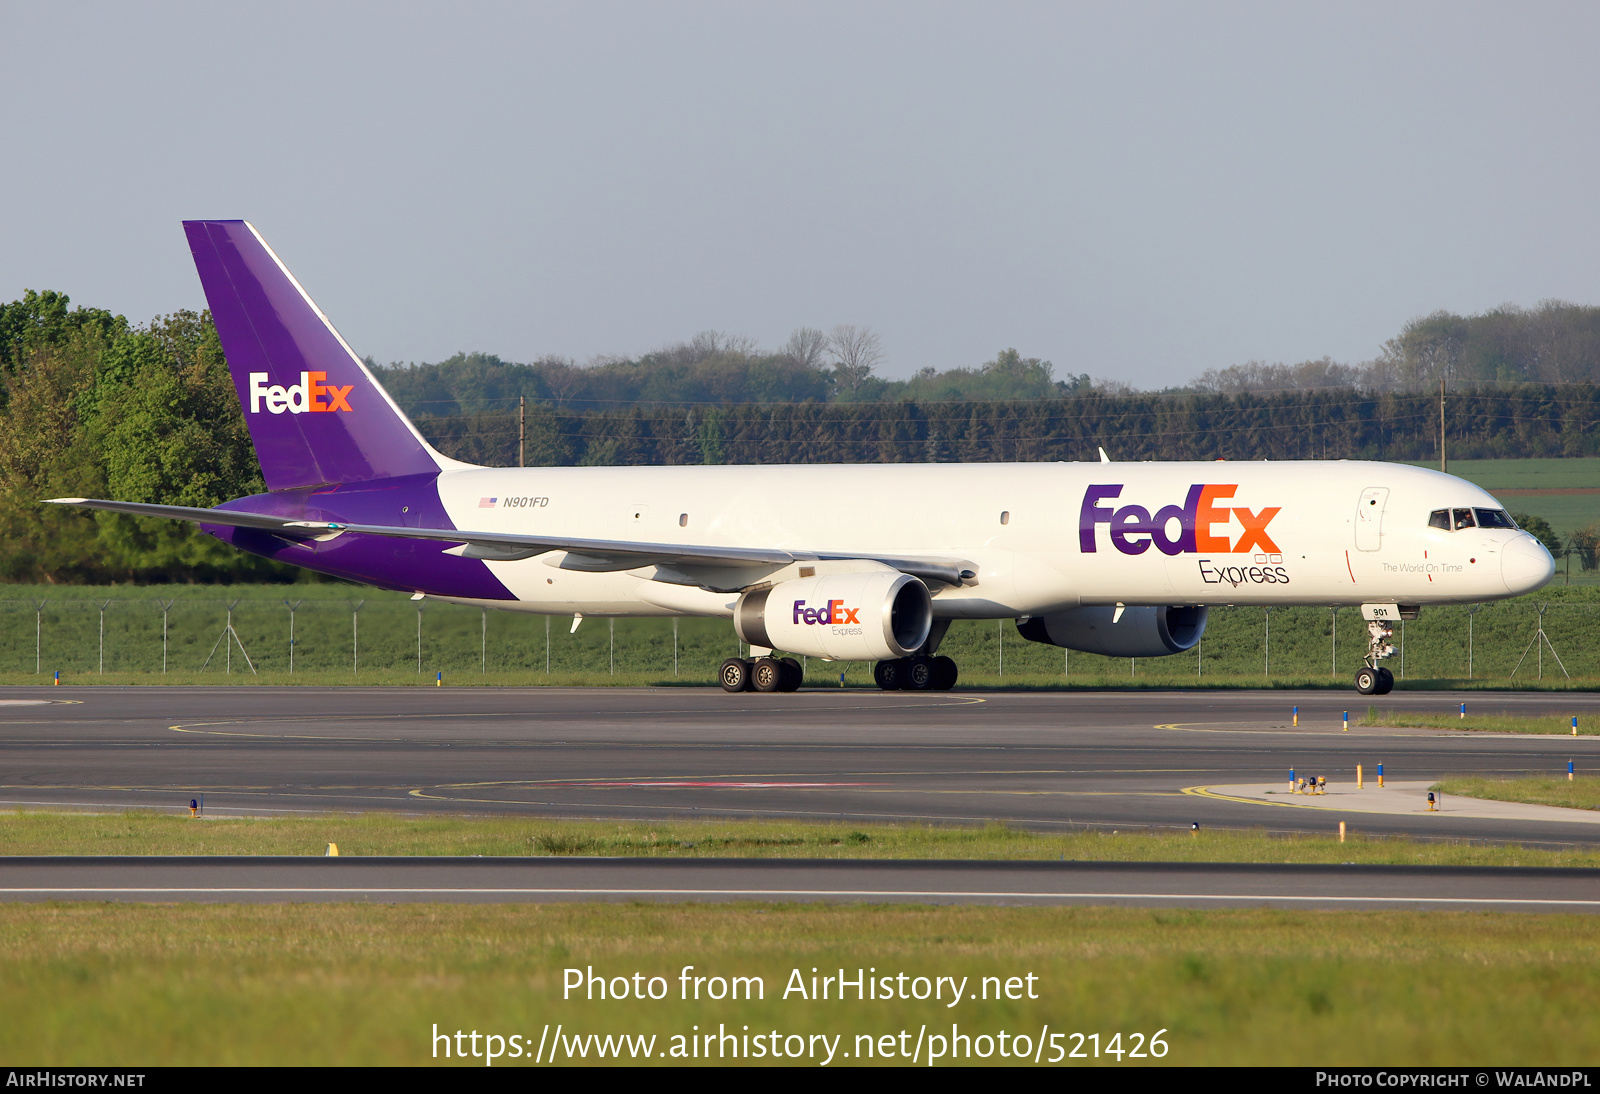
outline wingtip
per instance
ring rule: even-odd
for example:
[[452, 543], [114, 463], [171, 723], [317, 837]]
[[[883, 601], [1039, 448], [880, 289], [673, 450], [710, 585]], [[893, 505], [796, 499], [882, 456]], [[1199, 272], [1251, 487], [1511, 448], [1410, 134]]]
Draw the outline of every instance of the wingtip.
[[91, 499], [83, 498], [53, 498], [51, 499], [43, 499], [44, 503], [57, 504], [82, 504]]

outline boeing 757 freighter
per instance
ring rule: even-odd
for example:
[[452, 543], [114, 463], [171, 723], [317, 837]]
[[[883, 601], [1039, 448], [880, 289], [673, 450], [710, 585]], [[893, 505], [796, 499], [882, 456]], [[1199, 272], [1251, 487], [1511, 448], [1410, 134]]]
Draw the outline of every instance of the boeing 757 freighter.
[[61, 504], [190, 521], [239, 549], [350, 580], [450, 602], [573, 617], [678, 615], [728, 618], [751, 656], [724, 661], [719, 677], [725, 690], [793, 691], [802, 679], [794, 654], [840, 661], [872, 661], [882, 689], [949, 689], [958, 669], [938, 648], [953, 619], [1012, 619], [1027, 640], [1117, 657], [1164, 656], [1195, 647], [1216, 604], [1360, 606], [1370, 640], [1355, 686], [1366, 695], [1390, 690], [1391, 626], [1429, 604], [1483, 602], [1538, 590], [1554, 573], [1552, 556], [1482, 489], [1441, 472], [1373, 462], [1135, 463], [991, 464], [486, 468], [450, 460], [427, 443], [253, 227], [244, 221], [192, 221], [184, 226], [269, 491], [208, 509], [95, 499], [53, 499]]

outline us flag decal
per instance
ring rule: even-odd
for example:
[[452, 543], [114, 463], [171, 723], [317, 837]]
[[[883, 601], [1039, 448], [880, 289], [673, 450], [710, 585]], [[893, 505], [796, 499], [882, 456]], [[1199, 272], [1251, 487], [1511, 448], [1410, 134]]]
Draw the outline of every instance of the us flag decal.
[[480, 498], [479, 509], [492, 508], [496, 507], [498, 498], [493, 497]]

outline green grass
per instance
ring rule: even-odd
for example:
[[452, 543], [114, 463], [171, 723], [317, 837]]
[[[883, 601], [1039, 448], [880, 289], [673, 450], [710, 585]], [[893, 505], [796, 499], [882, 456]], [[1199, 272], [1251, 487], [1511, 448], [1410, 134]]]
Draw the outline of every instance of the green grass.
[[1003, 826], [836, 825], [786, 821], [700, 820], [648, 822], [520, 818], [416, 817], [380, 814], [261, 818], [192, 818], [141, 812], [90, 814], [48, 811], [0, 812], [0, 855], [322, 855], [328, 843], [337, 843], [342, 856], [415, 855], [821, 858], [905, 859], [1369, 863], [1427, 865], [1600, 866], [1600, 849], [1580, 847], [1550, 849], [1459, 841], [1421, 841], [1354, 834], [1344, 844], [1330, 836], [1279, 835], [1256, 831], [1040, 833]]
[[[1463, 719], [1459, 711], [1427, 712], [1404, 710], [1380, 710], [1370, 707], [1362, 724], [1385, 727], [1417, 727], [1486, 732], [1557, 735], [1570, 736], [1572, 732], [1571, 715], [1523, 716], [1469, 713]], [[1579, 717], [1578, 736], [1600, 735], [1600, 725], [1591, 717]]]
[[[0, 906], [1, 1056], [27, 1065], [314, 1064], [433, 1065], [432, 1030], [512, 1034], [537, 1042], [546, 1024], [567, 1034], [655, 1034], [663, 1052], [674, 1035], [718, 1030], [837, 1035], [855, 1063], [855, 1036], [931, 1033], [1038, 1033], [1041, 1027], [1101, 1036], [1164, 1032], [1167, 1065], [1588, 1065], [1600, 1050], [1600, 939], [1591, 917], [1434, 912], [1162, 911], [1144, 909], [749, 905], [126, 905], [74, 903]], [[934, 1002], [782, 999], [793, 969], [809, 980], [811, 968], [964, 978], [1036, 976], [1037, 1000], [968, 1000], [951, 1009]], [[600, 976], [663, 976], [674, 996], [662, 1002], [563, 1000], [564, 969], [590, 969]], [[679, 970], [687, 964], [704, 976], [761, 976], [763, 1000], [679, 1002]]]
[[1588, 776], [1570, 780], [1562, 776], [1545, 776], [1514, 778], [1501, 778], [1486, 776], [1458, 776], [1445, 779], [1434, 788], [1447, 794], [1504, 801], [1587, 809], [1600, 809], [1600, 783]]
[[[589, 618], [572, 634], [569, 620], [424, 601], [419, 661], [417, 605], [402, 595], [351, 588], [348, 598], [332, 598], [339, 586], [244, 586], [228, 588], [12, 587], [10, 599], [0, 599], [0, 684], [46, 683], [59, 670], [67, 683], [201, 683], [432, 684], [440, 671], [448, 684], [712, 684], [722, 659], [743, 652], [727, 620], [695, 619], [671, 620]], [[1354, 609], [1214, 608], [1198, 648], [1170, 657], [1134, 660], [1080, 653], [1024, 641], [1009, 621], [957, 621], [940, 648], [961, 665], [961, 687], [1349, 686], [1365, 644], [1365, 630]], [[1387, 662], [1405, 687], [1600, 687], [1600, 586], [1553, 586], [1532, 597], [1475, 607], [1433, 605], [1395, 635], [1403, 655]], [[809, 687], [837, 686], [841, 670], [851, 686], [871, 686], [871, 665], [828, 663], [807, 661]], [[1548, 605], [1543, 626], [1573, 679], [1568, 681], [1552, 655], [1528, 652], [1541, 604]], [[217, 644], [233, 601], [233, 623], [259, 675], [251, 672], [239, 650]], [[298, 600], [292, 675], [285, 589], [316, 594]], [[163, 604], [169, 604], [163, 673]], [[352, 608], [360, 600], [358, 643]], [[105, 604], [103, 641], [99, 608]]]

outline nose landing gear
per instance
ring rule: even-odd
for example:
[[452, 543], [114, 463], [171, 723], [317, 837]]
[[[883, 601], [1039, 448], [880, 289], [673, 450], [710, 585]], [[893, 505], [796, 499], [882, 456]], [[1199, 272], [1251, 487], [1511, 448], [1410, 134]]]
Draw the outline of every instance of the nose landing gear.
[[1396, 651], [1390, 640], [1393, 632], [1392, 623], [1380, 620], [1369, 620], [1367, 625], [1369, 633], [1369, 644], [1363, 667], [1356, 673], [1355, 684], [1358, 693], [1365, 695], [1381, 695], [1391, 692], [1395, 683], [1393, 673], [1377, 664], [1380, 660], [1392, 656]]
[[1355, 682], [1358, 693], [1365, 695], [1377, 695], [1386, 694], [1393, 689], [1394, 678], [1390, 670], [1380, 667], [1376, 669], [1364, 666], [1356, 675]]

